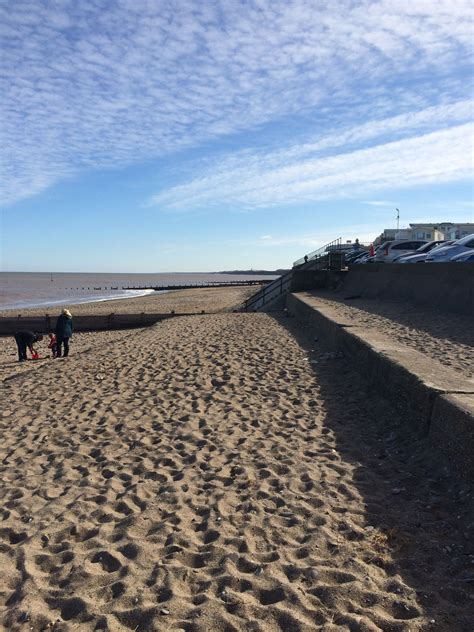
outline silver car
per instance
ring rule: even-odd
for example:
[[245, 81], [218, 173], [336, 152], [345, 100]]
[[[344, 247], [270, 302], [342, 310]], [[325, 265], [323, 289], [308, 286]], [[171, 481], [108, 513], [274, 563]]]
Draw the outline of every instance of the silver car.
[[453, 258], [449, 261], [458, 263], [469, 262], [474, 262], [474, 250], [471, 252], [469, 251], [458, 254], [453, 257]]
[[411, 253], [413, 254], [418, 248], [427, 243], [427, 240], [410, 240], [407, 239], [403, 240], [395, 240], [386, 242], [380, 246], [375, 255], [375, 263], [390, 263], [399, 256]]
[[448, 262], [455, 256], [464, 252], [474, 252], [474, 234], [470, 234], [456, 241], [451, 245], [431, 251], [426, 258], [426, 263]]
[[418, 249], [415, 253], [411, 253], [407, 255], [404, 255], [394, 260], [394, 263], [401, 263], [405, 264], [410, 263], [424, 263], [429, 253], [439, 248], [442, 248], [454, 243], [454, 240], [446, 241], [443, 240], [439, 241], [433, 241], [426, 244]]

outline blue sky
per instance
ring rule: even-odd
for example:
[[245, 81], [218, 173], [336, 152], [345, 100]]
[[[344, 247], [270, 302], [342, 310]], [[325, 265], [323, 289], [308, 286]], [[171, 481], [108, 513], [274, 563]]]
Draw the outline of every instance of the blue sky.
[[1, 166], [1, 265], [3, 270], [126, 271], [160, 272], [282, 267], [338, 236], [370, 242], [384, 227], [396, 227], [395, 206], [401, 209], [401, 225], [417, 221], [473, 221], [473, 5], [471, 0], [387, 0], [383, 1], [227, 0], [80, 0], [0, 0], [1, 82], [0, 124]]

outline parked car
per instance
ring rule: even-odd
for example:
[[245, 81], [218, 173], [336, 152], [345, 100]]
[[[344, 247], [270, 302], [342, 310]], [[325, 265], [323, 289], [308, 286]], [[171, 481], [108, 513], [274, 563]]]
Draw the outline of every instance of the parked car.
[[431, 241], [417, 249], [414, 253], [410, 253], [397, 258], [392, 262], [401, 263], [424, 263], [428, 253], [438, 248], [452, 244], [455, 240], [448, 241], [442, 240], [437, 241]]
[[451, 258], [450, 262], [474, 262], [474, 251], [466, 251], [468, 252], [463, 252]]
[[466, 252], [474, 252], [474, 234], [470, 234], [456, 241], [452, 244], [430, 252], [426, 259], [426, 263], [447, 262], [457, 255]]
[[345, 253], [345, 259], [346, 263], [353, 263], [354, 261], [368, 253], [365, 249], [359, 248], [358, 250], [354, 249], [350, 251]]
[[354, 264], [362, 264], [367, 262], [370, 257], [369, 252], [365, 251], [361, 253], [351, 262]]
[[425, 240], [393, 240], [385, 242], [377, 251], [375, 255], [375, 262], [378, 263], [382, 262], [387, 263], [392, 262], [397, 257], [405, 254], [412, 253], [428, 242]]

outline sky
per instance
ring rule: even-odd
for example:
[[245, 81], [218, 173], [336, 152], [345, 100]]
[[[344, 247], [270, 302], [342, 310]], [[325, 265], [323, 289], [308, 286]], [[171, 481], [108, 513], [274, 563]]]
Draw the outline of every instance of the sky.
[[400, 227], [412, 222], [473, 221], [473, 113], [474, 1], [468, 0], [99, 0], [0, 0], [0, 262], [2, 271], [80, 271], [157, 272], [282, 268], [337, 237], [370, 243], [384, 228], [396, 228], [396, 208], [400, 209]]

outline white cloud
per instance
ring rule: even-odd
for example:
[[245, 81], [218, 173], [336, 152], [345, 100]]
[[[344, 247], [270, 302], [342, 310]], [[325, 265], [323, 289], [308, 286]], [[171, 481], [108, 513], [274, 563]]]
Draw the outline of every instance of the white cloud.
[[[472, 175], [472, 162], [471, 158], [474, 126], [470, 123], [446, 129], [352, 151], [320, 156], [312, 152], [312, 145], [305, 154], [299, 149], [266, 154], [245, 152], [238, 161], [233, 155], [227, 165], [225, 160], [220, 159], [220, 166], [211, 166], [207, 172], [185, 184], [173, 187], [155, 196], [150, 203], [169, 209], [190, 209], [226, 204], [230, 206], [249, 208], [269, 207], [283, 204], [302, 203], [312, 200], [335, 199], [375, 191], [431, 183], [440, 183], [466, 179]], [[330, 145], [330, 139], [322, 143], [327, 149]]]
[[378, 207], [394, 207], [396, 203], [392, 202], [383, 200], [369, 200], [362, 202], [365, 204]]
[[[0, 4], [0, 35], [2, 39], [0, 124], [3, 194], [6, 203], [39, 193], [53, 183], [86, 169], [125, 165], [161, 156], [229, 134], [258, 130], [258, 126], [304, 116], [312, 116], [312, 125], [337, 127], [337, 119], [366, 117], [368, 129], [353, 129], [354, 136], [340, 135], [339, 146], [368, 140], [413, 124], [429, 127], [436, 116], [464, 117], [469, 89], [469, 74], [459, 74], [472, 60], [472, 6], [470, 0], [444, 0], [410, 3], [404, 0], [316, 3], [311, 0], [255, 0], [249, 3], [187, 0], [168, 3], [140, 0], [83, 0], [79, 3], [66, 0], [20, 0]], [[411, 123], [392, 116], [394, 129], [379, 127], [376, 119], [387, 119], [395, 112], [409, 112], [399, 117], [413, 119]], [[294, 154], [307, 153], [307, 148], [293, 147]], [[336, 134], [332, 134], [331, 149], [337, 147]], [[437, 105], [430, 115], [429, 104]]]
[[312, 232], [280, 236], [275, 236], [268, 239], [261, 238], [254, 240], [241, 240], [237, 242], [230, 241], [228, 245], [233, 245], [237, 244], [241, 245], [258, 247], [267, 249], [272, 248], [280, 249], [283, 248], [298, 248], [300, 251], [308, 253], [324, 246], [335, 239], [340, 238], [344, 241], [354, 241], [357, 237], [361, 243], [369, 243], [375, 239], [377, 232], [381, 230], [378, 222], [372, 223], [359, 223], [351, 224], [345, 223], [339, 227], [336, 223], [330, 230], [319, 230], [313, 234]]

